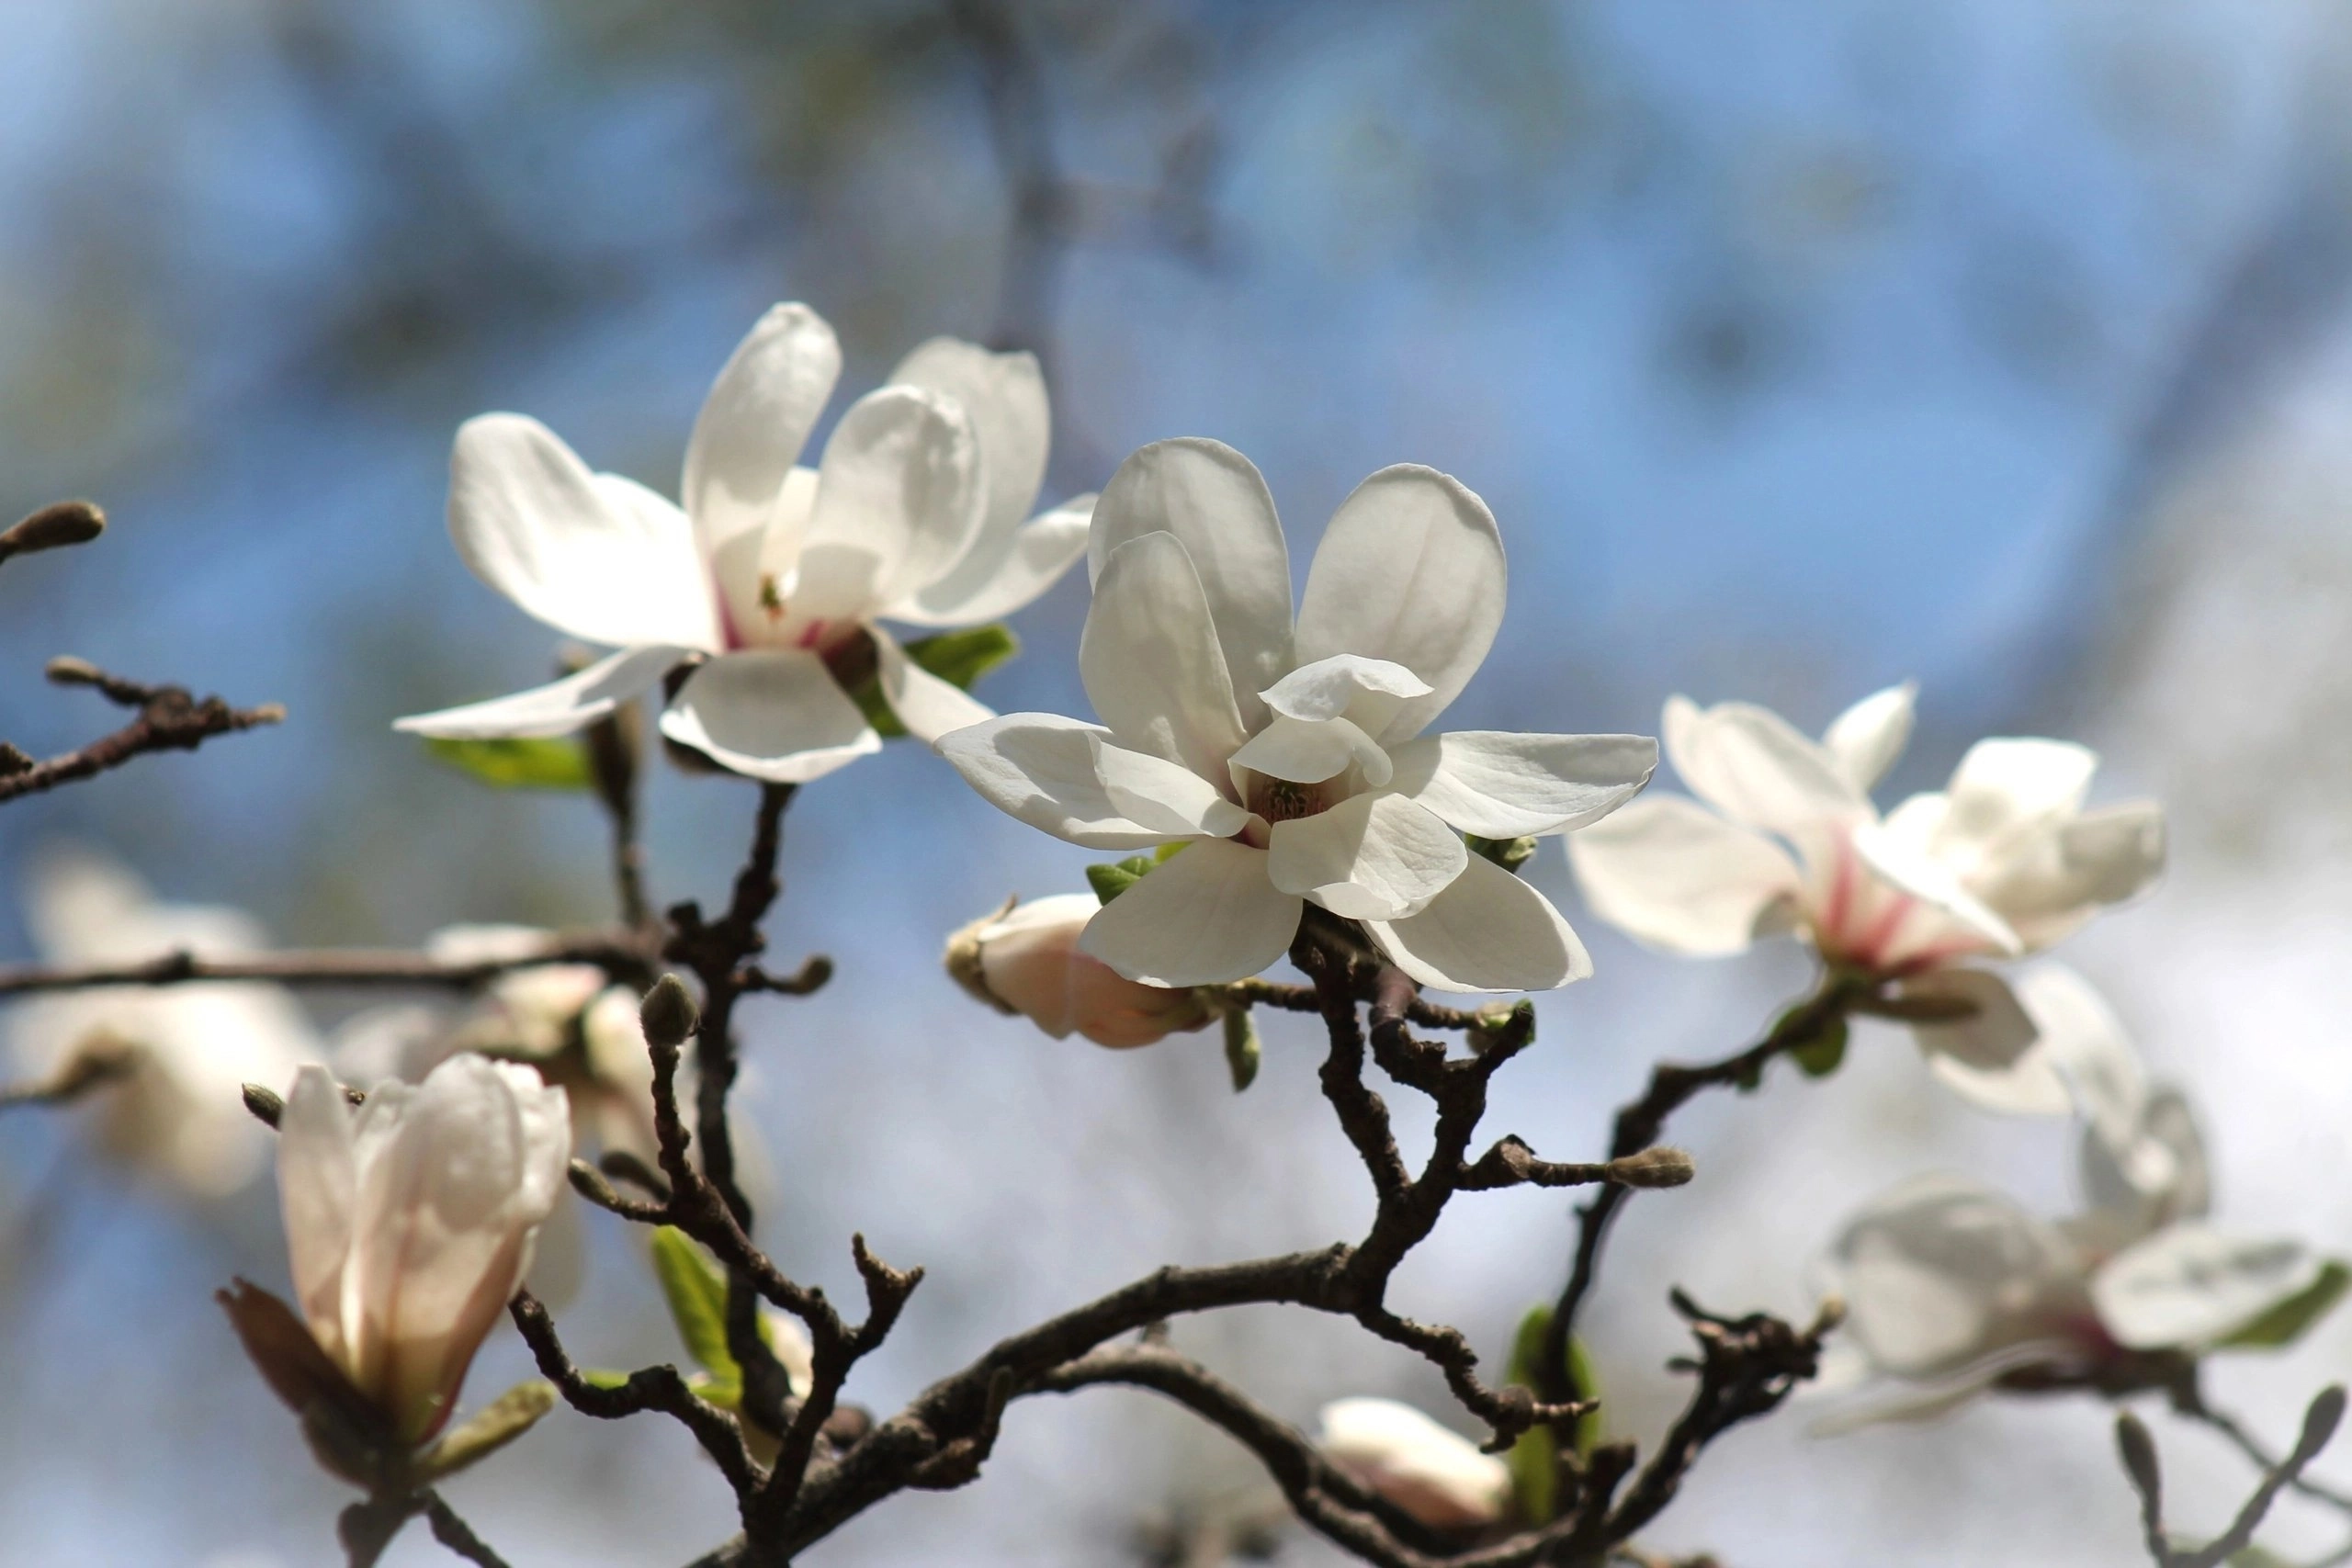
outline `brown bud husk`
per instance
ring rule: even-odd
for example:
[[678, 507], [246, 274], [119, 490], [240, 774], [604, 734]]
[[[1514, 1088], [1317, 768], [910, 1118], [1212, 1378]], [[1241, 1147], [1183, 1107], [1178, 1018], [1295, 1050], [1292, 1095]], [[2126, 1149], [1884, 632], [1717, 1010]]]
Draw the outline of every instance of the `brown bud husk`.
[[682, 981], [673, 974], [664, 974], [646, 996], [640, 1007], [640, 1024], [650, 1045], [677, 1048], [694, 1034], [699, 1021], [698, 1009]]
[[1695, 1177], [1695, 1165], [1689, 1152], [1667, 1145], [1657, 1145], [1608, 1162], [1604, 1168], [1607, 1179], [1617, 1184], [1635, 1188], [1671, 1188], [1686, 1184]]
[[57, 502], [36, 511], [0, 534], [0, 558], [86, 543], [98, 537], [106, 526], [105, 513], [98, 506], [86, 501], [74, 500]]

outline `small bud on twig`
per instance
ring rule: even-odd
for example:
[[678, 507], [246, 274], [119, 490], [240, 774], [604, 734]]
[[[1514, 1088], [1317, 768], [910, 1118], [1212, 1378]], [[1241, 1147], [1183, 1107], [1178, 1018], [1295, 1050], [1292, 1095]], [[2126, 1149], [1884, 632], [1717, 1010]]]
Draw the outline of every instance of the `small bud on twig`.
[[105, 673], [90, 661], [72, 656], [60, 656], [51, 659], [45, 667], [45, 677], [53, 683], [61, 685], [98, 685], [106, 680]]
[[106, 526], [105, 513], [94, 503], [83, 501], [60, 502], [36, 511], [0, 534], [0, 560], [17, 555], [86, 543], [98, 537]]
[[15, 745], [0, 740], [0, 778], [8, 777], [29, 771], [38, 765], [37, 760]]
[[695, 1032], [699, 1021], [698, 1010], [683, 983], [674, 974], [664, 974], [646, 996], [640, 1007], [640, 1022], [650, 1045], [675, 1048], [682, 1045]]
[[247, 1110], [257, 1119], [273, 1129], [278, 1127], [285, 1104], [281, 1095], [258, 1084], [247, 1083], [242, 1086], [243, 1100]]
[[1604, 1168], [1606, 1180], [1632, 1188], [1671, 1188], [1689, 1183], [1696, 1174], [1692, 1156], [1685, 1150], [1659, 1145], [1608, 1162]]

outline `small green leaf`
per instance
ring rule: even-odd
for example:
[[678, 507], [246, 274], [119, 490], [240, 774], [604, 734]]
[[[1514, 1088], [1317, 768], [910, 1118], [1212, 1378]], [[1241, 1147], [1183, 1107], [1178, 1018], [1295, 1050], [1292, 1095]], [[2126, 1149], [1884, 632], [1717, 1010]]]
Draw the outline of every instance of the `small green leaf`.
[[1138, 855], [1115, 863], [1091, 864], [1086, 869], [1087, 879], [1101, 903], [1106, 905], [1154, 869], [1159, 861], [1149, 856]]
[[849, 694], [870, 727], [884, 739], [901, 738], [908, 733], [882, 694], [878, 678], [869, 677]]
[[2340, 1260], [2326, 1259], [2318, 1276], [2305, 1289], [2270, 1307], [2244, 1326], [2217, 1343], [2223, 1348], [2279, 1348], [2292, 1343], [2336, 1305], [2352, 1283], [2352, 1269]]
[[978, 678], [1018, 655], [1021, 643], [1006, 626], [1000, 623], [941, 633], [904, 643], [904, 651], [913, 662], [930, 673], [968, 692]]
[[414, 1475], [424, 1483], [432, 1484], [486, 1458], [522, 1436], [554, 1406], [557, 1392], [551, 1383], [535, 1378], [512, 1387], [414, 1460]]
[[1832, 1075], [1842, 1063], [1849, 1041], [1849, 1030], [1844, 1016], [1833, 1018], [1817, 1036], [1789, 1052], [1792, 1060], [1809, 1077], [1819, 1078]]
[[1539, 840], [1532, 835], [1495, 840], [1466, 833], [1464, 840], [1470, 852], [1483, 856], [1502, 868], [1514, 874], [1537, 852]]
[[673, 1226], [660, 1226], [652, 1234], [651, 1247], [656, 1274], [687, 1353], [721, 1382], [740, 1382], [740, 1373], [726, 1343], [727, 1283], [723, 1275], [695, 1242]]
[[569, 738], [465, 739], [427, 738], [426, 750], [436, 759], [495, 787], [559, 790], [585, 790], [593, 784], [593, 772], [584, 747]]
[[1224, 1049], [1234, 1089], [1238, 1093], [1247, 1089], [1258, 1076], [1261, 1055], [1261, 1043], [1250, 1010], [1245, 1008], [1234, 1008], [1225, 1012], [1223, 1019]]
[[[1557, 1474], [1556, 1443], [1549, 1426], [1537, 1426], [1524, 1432], [1507, 1457], [1520, 1506], [1528, 1523], [1541, 1526], [1555, 1517]], [[1505, 1380], [1532, 1389], [1540, 1386], [1538, 1366], [1554, 1312], [1550, 1306], [1540, 1304], [1530, 1309], [1518, 1326]], [[1586, 1397], [1597, 1397], [1600, 1386], [1582, 1342], [1571, 1336], [1566, 1348], [1571, 1380]], [[1578, 1418], [1575, 1430], [1575, 1447], [1579, 1458], [1589, 1458], [1600, 1438], [1600, 1416], [1597, 1409]]]

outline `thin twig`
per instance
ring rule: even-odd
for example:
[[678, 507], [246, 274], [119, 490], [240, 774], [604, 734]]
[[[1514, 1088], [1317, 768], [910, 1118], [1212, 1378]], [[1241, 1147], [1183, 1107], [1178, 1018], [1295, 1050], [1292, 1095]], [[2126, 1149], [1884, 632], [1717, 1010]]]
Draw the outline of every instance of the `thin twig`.
[[506, 1564], [436, 1493], [429, 1490], [423, 1494], [425, 1514], [435, 1539], [458, 1555], [484, 1568], [509, 1568]]
[[181, 686], [151, 686], [111, 676], [81, 660], [62, 659], [51, 661], [47, 673], [55, 683], [88, 685], [120, 705], [138, 708], [138, 716], [123, 728], [71, 751], [35, 762], [11, 748], [9, 766], [0, 767], [0, 804], [91, 777], [124, 764], [141, 755], [170, 750], [193, 750], [213, 737], [278, 723], [286, 716], [283, 705], [272, 704], [248, 709], [233, 708], [217, 695], [198, 699]]
[[123, 986], [158, 987], [203, 982], [262, 981], [303, 987], [403, 987], [470, 989], [518, 969], [550, 964], [591, 964], [624, 980], [648, 975], [653, 959], [644, 943], [618, 930], [555, 935], [541, 946], [493, 959], [449, 961], [413, 950], [357, 948], [281, 951], [204, 958], [182, 950], [131, 963], [0, 965], [0, 997]]

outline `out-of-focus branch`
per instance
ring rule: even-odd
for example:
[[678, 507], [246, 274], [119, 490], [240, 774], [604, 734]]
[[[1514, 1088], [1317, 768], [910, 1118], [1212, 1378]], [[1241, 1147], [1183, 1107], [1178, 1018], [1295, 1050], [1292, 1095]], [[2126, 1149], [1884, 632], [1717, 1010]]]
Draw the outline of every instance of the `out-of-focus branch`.
[[237, 710], [217, 696], [196, 699], [183, 687], [149, 685], [113, 676], [83, 660], [62, 658], [51, 661], [46, 673], [55, 684], [90, 686], [118, 705], [138, 709], [138, 716], [119, 729], [75, 750], [38, 761], [11, 745], [0, 750], [0, 803], [85, 779], [122, 765], [139, 756], [162, 750], [194, 750], [209, 738], [281, 722], [286, 711], [278, 704]]
[[2221, 1568], [2252, 1545], [2255, 1533], [2280, 1492], [2291, 1486], [2329, 1442], [2346, 1413], [2346, 1390], [2334, 1384], [2317, 1395], [2307, 1409], [2296, 1445], [2284, 1460], [2267, 1467], [2250, 1497], [2222, 1535], [2195, 1549], [2175, 1548], [2164, 1524], [2161, 1469], [2153, 1438], [2140, 1418], [2127, 1411], [2117, 1415], [2116, 1442], [2123, 1467], [2140, 1500], [2145, 1546], [2157, 1568]]
[[435, 1492], [428, 1491], [423, 1495], [425, 1515], [435, 1539], [457, 1555], [483, 1568], [509, 1568], [506, 1564]]
[[636, 980], [650, 974], [655, 956], [641, 940], [625, 930], [556, 935], [541, 946], [487, 960], [448, 961], [408, 949], [289, 950], [211, 958], [179, 951], [132, 963], [0, 965], [0, 997], [121, 986], [164, 986], [212, 981], [265, 981], [297, 987], [406, 987], [462, 989], [477, 987], [514, 970], [549, 964], [581, 964], [600, 966], [617, 978]]
[[0, 1110], [26, 1105], [56, 1106], [73, 1102], [92, 1090], [126, 1077], [135, 1069], [136, 1060], [130, 1049], [87, 1043], [75, 1051], [63, 1066], [47, 1078], [15, 1085], [0, 1086]]

